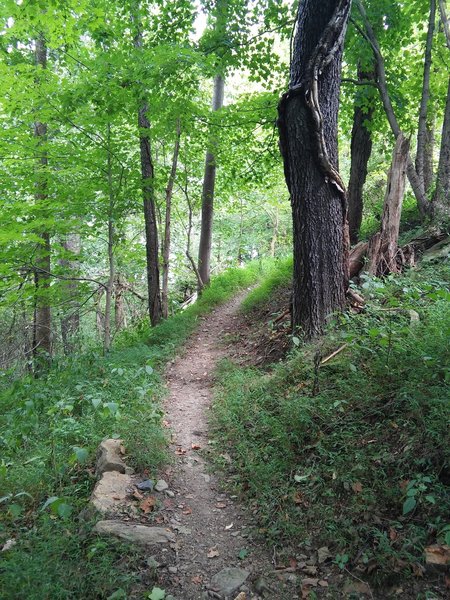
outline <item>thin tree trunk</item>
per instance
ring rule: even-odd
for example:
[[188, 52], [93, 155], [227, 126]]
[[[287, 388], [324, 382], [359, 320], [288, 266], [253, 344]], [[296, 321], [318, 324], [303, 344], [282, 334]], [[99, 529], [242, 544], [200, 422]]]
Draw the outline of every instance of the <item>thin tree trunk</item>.
[[278, 108], [279, 116], [280, 146], [284, 162], [285, 175], [291, 198], [294, 232], [293, 328], [301, 328], [307, 338], [320, 334], [333, 312], [343, 309], [348, 281], [348, 239], [346, 191], [338, 171], [337, 124], [343, 43], [352, 0], [324, 0], [318, 3], [313, 0], [304, 0], [299, 7], [289, 90], [283, 95]]
[[433, 221], [439, 224], [450, 216], [450, 76], [448, 86], [442, 133], [439, 160], [436, 181], [436, 186], [432, 201], [432, 205], [433, 211], [432, 215]]
[[279, 211], [277, 207], [275, 210], [275, 217], [273, 223], [273, 232], [271, 241], [270, 246], [270, 255], [273, 259], [275, 256], [276, 248], [277, 240], [278, 242], [279, 226]]
[[[33, 352], [37, 369], [50, 360], [52, 351], [51, 334], [51, 308], [49, 296], [50, 282], [47, 274], [51, 272], [51, 249], [50, 234], [46, 230], [39, 235], [41, 243], [37, 246], [35, 276], [35, 304], [33, 334]], [[38, 152], [37, 179], [35, 198], [36, 204], [45, 205], [47, 198], [47, 179], [48, 157], [45, 145], [47, 141], [47, 124], [35, 120], [34, 127], [34, 135], [37, 139]], [[47, 48], [43, 37], [39, 37], [35, 43], [35, 62], [37, 67], [44, 70], [47, 64]]]
[[162, 267], [163, 271], [162, 284], [162, 317], [168, 318], [168, 291], [170, 250], [171, 242], [171, 204], [173, 191], [173, 187], [176, 175], [180, 144], [181, 129], [179, 117], [177, 120], [176, 133], [171, 170], [166, 190], [165, 225], [163, 244], [163, 262]]
[[121, 274], [117, 274], [115, 281], [114, 289], [115, 309], [114, 313], [115, 315], [115, 330], [119, 331], [127, 327], [127, 323], [124, 300], [124, 293], [126, 286], [122, 280]]
[[[151, 147], [151, 129], [148, 114], [149, 107], [144, 97], [139, 92], [138, 122], [141, 166], [143, 201], [146, 242], [146, 255], [148, 298], [148, 308], [151, 325], [156, 326], [162, 318], [159, 264], [158, 226], [157, 228], [155, 193], [154, 188], [154, 168]], [[132, 19], [136, 31], [134, 39], [135, 48], [142, 49], [142, 34], [139, 16], [140, 4], [139, 0], [134, 2]]]
[[[432, 216], [434, 221], [438, 223], [446, 219], [450, 216], [450, 78], [449, 76], [445, 110], [442, 131], [440, 152], [435, 191], [432, 201]], [[446, 11], [444, 0], [439, 0], [440, 15], [444, 30], [447, 48], [450, 50], [450, 26], [448, 17]]]
[[428, 115], [426, 126], [424, 161], [424, 168], [423, 173], [425, 192], [428, 195], [433, 184], [434, 176], [434, 170], [433, 161], [435, 138], [434, 131], [435, 121], [434, 116]]
[[[209, 141], [209, 148], [206, 154], [202, 196], [201, 227], [198, 260], [198, 270], [203, 287], [210, 282], [210, 265], [212, 240], [213, 210], [216, 172], [216, 153], [217, 139], [213, 133]], [[218, 74], [214, 80], [214, 85], [212, 107], [213, 112], [218, 111], [223, 105], [224, 89], [224, 79], [222, 75]]]
[[374, 235], [370, 240], [368, 249], [369, 261], [369, 273], [376, 276], [380, 276], [401, 271], [401, 260], [398, 266], [397, 261], [399, 251], [398, 240], [402, 206], [405, 188], [406, 172], [410, 142], [401, 133], [397, 139], [393, 155], [392, 162], [388, 177], [380, 232]]
[[[366, 113], [356, 101], [355, 103], [353, 125], [351, 137], [351, 162], [350, 177], [348, 187], [348, 216], [350, 241], [352, 245], [358, 243], [359, 232], [362, 220], [363, 208], [363, 189], [367, 174], [368, 162], [370, 158], [372, 149], [372, 139], [370, 129], [366, 126], [371, 122], [374, 110], [374, 106], [370, 105]], [[375, 71], [365, 72], [358, 68], [358, 81], [376, 81]]]
[[[375, 35], [367, 16], [366, 12], [361, 0], [355, 0], [361, 15], [366, 32], [362, 32], [371, 46], [377, 66], [378, 88], [390, 127], [396, 139], [402, 133], [393, 108], [388, 91], [383, 57]], [[407, 172], [408, 178], [414, 194], [416, 198], [419, 210], [423, 218], [430, 217], [431, 206], [425, 195], [424, 183], [418, 175], [410, 155], [408, 155]]]
[[435, 26], [436, 14], [436, 0], [430, 0], [430, 10], [425, 52], [424, 59], [424, 68], [422, 90], [421, 100], [419, 114], [415, 167], [419, 178], [423, 184], [425, 193], [427, 189], [425, 181], [425, 173], [430, 160], [428, 153], [432, 153], [433, 149], [432, 145], [430, 146], [428, 133], [429, 131], [429, 121], [428, 108], [430, 97], [430, 74], [432, 62], [432, 45]]
[[[74, 340], [79, 333], [80, 323], [80, 317], [78, 295], [78, 291], [79, 283], [75, 280], [68, 280], [65, 286], [67, 296], [70, 301], [69, 308], [69, 313], [64, 315], [61, 319], [61, 330], [64, 352], [67, 355], [72, 353], [74, 349]], [[65, 250], [75, 256], [79, 255], [81, 250], [81, 237], [77, 234], [69, 234], [63, 242], [63, 246]], [[71, 272], [76, 277], [78, 269], [78, 262], [70, 259], [63, 259], [59, 262], [65, 269], [70, 277]]]
[[112, 176], [112, 164], [110, 142], [110, 126], [108, 123], [108, 130], [107, 134], [108, 144], [107, 169], [109, 202], [108, 213], [108, 262], [109, 274], [106, 288], [104, 322], [104, 348], [105, 352], [109, 351], [111, 344], [111, 318], [112, 296], [114, 287], [115, 271], [115, 260], [114, 253], [115, 233], [114, 222], [113, 218], [114, 214], [114, 202], [115, 204]]

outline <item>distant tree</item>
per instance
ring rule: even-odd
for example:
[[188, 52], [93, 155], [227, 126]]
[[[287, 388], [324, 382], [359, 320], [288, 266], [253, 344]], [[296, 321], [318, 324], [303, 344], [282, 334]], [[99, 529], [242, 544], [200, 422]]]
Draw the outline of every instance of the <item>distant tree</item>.
[[348, 275], [348, 248], [347, 201], [345, 188], [338, 171], [337, 128], [342, 53], [351, 0], [325, 0], [319, 3], [312, 0], [303, 0], [299, 6], [291, 69], [291, 79], [289, 88], [280, 101], [278, 122], [286, 182], [290, 193], [293, 217], [294, 253], [293, 309], [293, 326], [301, 329], [308, 338], [319, 334], [332, 313], [344, 307]]

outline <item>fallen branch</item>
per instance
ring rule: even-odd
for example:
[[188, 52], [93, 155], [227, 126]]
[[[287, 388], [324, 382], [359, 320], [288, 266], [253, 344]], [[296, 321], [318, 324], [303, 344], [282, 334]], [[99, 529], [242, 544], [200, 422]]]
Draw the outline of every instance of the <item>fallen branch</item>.
[[338, 354], [345, 349], [348, 345], [346, 342], [345, 344], [332, 353], [321, 361], [320, 364], [321, 366], [327, 363], [328, 362]]

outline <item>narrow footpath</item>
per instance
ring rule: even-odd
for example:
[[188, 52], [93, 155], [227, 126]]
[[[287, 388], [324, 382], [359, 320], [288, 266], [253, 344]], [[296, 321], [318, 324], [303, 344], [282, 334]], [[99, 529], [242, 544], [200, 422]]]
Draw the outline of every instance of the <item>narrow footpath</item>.
[[165, 407], [167, 424], [172, 430], [172, 450], [175, 457], [174, 466], [165, 472], [171, 489], [165, 503], [165, 520], [176, 533], [175, 556], [170, 556], [170, 561], [160, 585], [177, 600], [192, 600], [212, 598], [222, 599], [255, 600], [262, 598], [290, 599], [298, 598], [295, 588], [295, 577], [290, 573], [275, 573], [271, 555], [253, 539], [251, 519], [235, 497], [224, 493], [219, 479], [205, 460], [205, 451], [208, 447], [208, 417], [213, 394], [214, 372], [217, 362], [228, 353], [222, 339], [239, 325], [237, 312], [244, 293], [205, 317], [182, 354], [170, 366], [167, 373], [169, 394]]

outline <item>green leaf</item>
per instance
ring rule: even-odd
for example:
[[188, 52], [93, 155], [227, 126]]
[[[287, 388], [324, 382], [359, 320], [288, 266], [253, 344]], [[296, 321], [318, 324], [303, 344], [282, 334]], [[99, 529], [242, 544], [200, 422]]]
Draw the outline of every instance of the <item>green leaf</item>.
[[293, 344], [298, 347], [300, 344], [300, 339], [297, 337], [293, 336], [292, 339]]
[[405, 501], [403, 505], [403, 515], [406, 515], [412, 511], [416, 506], [416, 501], [414, 497], [408, 497]]
[[240, 550], [238, 554], [238, 558], [241, 560], [243, 560], [248, 556], [249, 552], [249, 550], [244, 548]]
[[89, 453], [87, 449], [80, 447], [75, 446], [73, 449], [76, 459], [80, 464], [84, 464], [87, 460]]
[[101, 399], [96, 398], [92, 398], [91, 401], [92, 404], [95, 409], [97, 409], [100, 405], [102, 403]]
[[46, 509], [49, 505], [50, 506], [60, 499], [59, 498], [58, 496], [51, 496], [53, 497], [49, 497], [44, 504], [41, 509], [42, 511]]
[[149, 375], [153, 374], [154, 370], [153, 369], [150, 365], [146, 365], [145, 368], [147, 374]]
[[121, 588], [119, 588], [119, 589], [109, 596], [108, 596], [107, 600], [125, 600], [127, 599], [127, 595], [125, 591]]
[[14, 503], [10, 505], [9, 504], [8, 510], [11, 515], [14, 519], [18, 518], [22, 513], [23, 509], [21, 505]]
[[148, 596], [149, 600], [164, 600], [164, 599], [166, 595], [165, 591], [162, 589], [157, 587], [153, 587], [152, 591]]
[[57, 513], [62, 519], [66, 519], [69, 518], [73, 511], [73, 507], [66, 503], [62, 502], [57, 504]]

